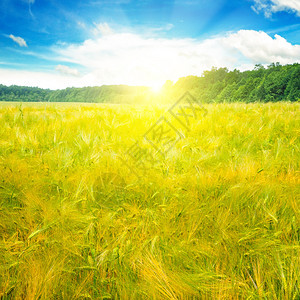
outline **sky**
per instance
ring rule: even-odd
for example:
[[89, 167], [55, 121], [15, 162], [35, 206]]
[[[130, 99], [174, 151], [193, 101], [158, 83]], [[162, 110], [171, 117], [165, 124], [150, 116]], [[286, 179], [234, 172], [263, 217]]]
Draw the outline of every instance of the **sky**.
[[300, 0], [160, 0], [102, 0], [0, 0], [0, 84], [9, 85], [35, 86], [43, 88], [58, 89], [69, 87], [100, 86], [106, 84], [142, 85], [157, 88], [163, 85], [166, 80], [176, 81], [181, 77], [192, 75], [201, 76], [203, 71], [216, 67], [227, 67], [230, 71], [236, 68], [242, 71], [253, 69], [256, 64], [268, 65], [274, 62], [289, 64], [300, 62]]

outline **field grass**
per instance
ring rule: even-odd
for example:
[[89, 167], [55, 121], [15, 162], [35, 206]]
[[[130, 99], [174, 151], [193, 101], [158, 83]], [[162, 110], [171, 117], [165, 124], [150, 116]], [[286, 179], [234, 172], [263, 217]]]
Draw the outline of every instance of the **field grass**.
[[299, 103], [252, 104], [211, 104], [205, 106], [207, 114], [190, 123], [190, 131], [162, 158], [152, 168], [142, 170], [140, 165], [132, 163], [132, 167], [142, 174], [139, 178], [121, 159], [136, 140], [141, 140], [143, 135], [165, 112], [164, 107], [84, 104], [32, 104], [0, 103], [0, 299], [300, 299], [300, 237], [299, 202], [300, 124]]

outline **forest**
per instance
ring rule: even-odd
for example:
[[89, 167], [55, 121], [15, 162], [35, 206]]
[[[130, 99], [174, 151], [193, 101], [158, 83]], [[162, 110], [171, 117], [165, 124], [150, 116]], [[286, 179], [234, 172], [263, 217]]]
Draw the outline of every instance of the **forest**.
[[204, 103], [239, 102], [259, 102], [298, 101], [300, 98], [300, 64], [296, 63], [288, 65], [282, 65], [278, 63], [273, 63], [266, 67], [258, 63], [253, 70], [242, 72], [236, 69], [230, 71], [226, 68], [217, 68], [213, 67], [210, 71], [204, 71], [201, 76], [189, 76], [180, 78], [176, 83], [168, 80], [163, 86], [160, 93], [154, 93], [149, 87], [118, 85], [106, 85], [94, 87], [74, 88], [68, 88], [60, 90], [41, 89], [36, 87], [13, 86], [7, 86], [0, 84], [0, 101], [43, 102], [72, 102], [105, 103], [148, 103], [155, 98], [156, 102], [171, 102], [186, 91], [188, 91], [199, 101]]

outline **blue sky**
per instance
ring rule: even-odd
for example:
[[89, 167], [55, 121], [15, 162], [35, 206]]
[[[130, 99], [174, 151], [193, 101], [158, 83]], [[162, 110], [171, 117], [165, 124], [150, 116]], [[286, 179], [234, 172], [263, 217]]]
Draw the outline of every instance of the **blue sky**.
[[75, 86], [90, 86], [106, 84], [120, 84], [160, 86], [168, 79], [175, 81], [180, 77], [190, 75], [201, 75], [203, 71], [214, 67], [238, 68], [242, 70], [251, 69], [258, 63], [266, 65], [277, 61], [283, 64], [300, 62], [300, 0], [234, 0], [230, 1], [218, 0], [170, 0], [166, 1], [94, 0], [79, 1], [37, 0], [2, 0], [0, 4], [0, 84], [37, 86], [54, 89]]

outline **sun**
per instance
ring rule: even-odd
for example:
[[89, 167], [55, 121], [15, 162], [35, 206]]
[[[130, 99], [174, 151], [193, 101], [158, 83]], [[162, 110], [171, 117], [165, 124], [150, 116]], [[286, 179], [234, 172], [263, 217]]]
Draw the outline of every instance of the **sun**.
[[161, 93], [162, 89], [162, 85], [158, 84], [154, 84], [156, 85], [153, 85], [150, 87], [152, 92], [155, 94], [157, 94]]

